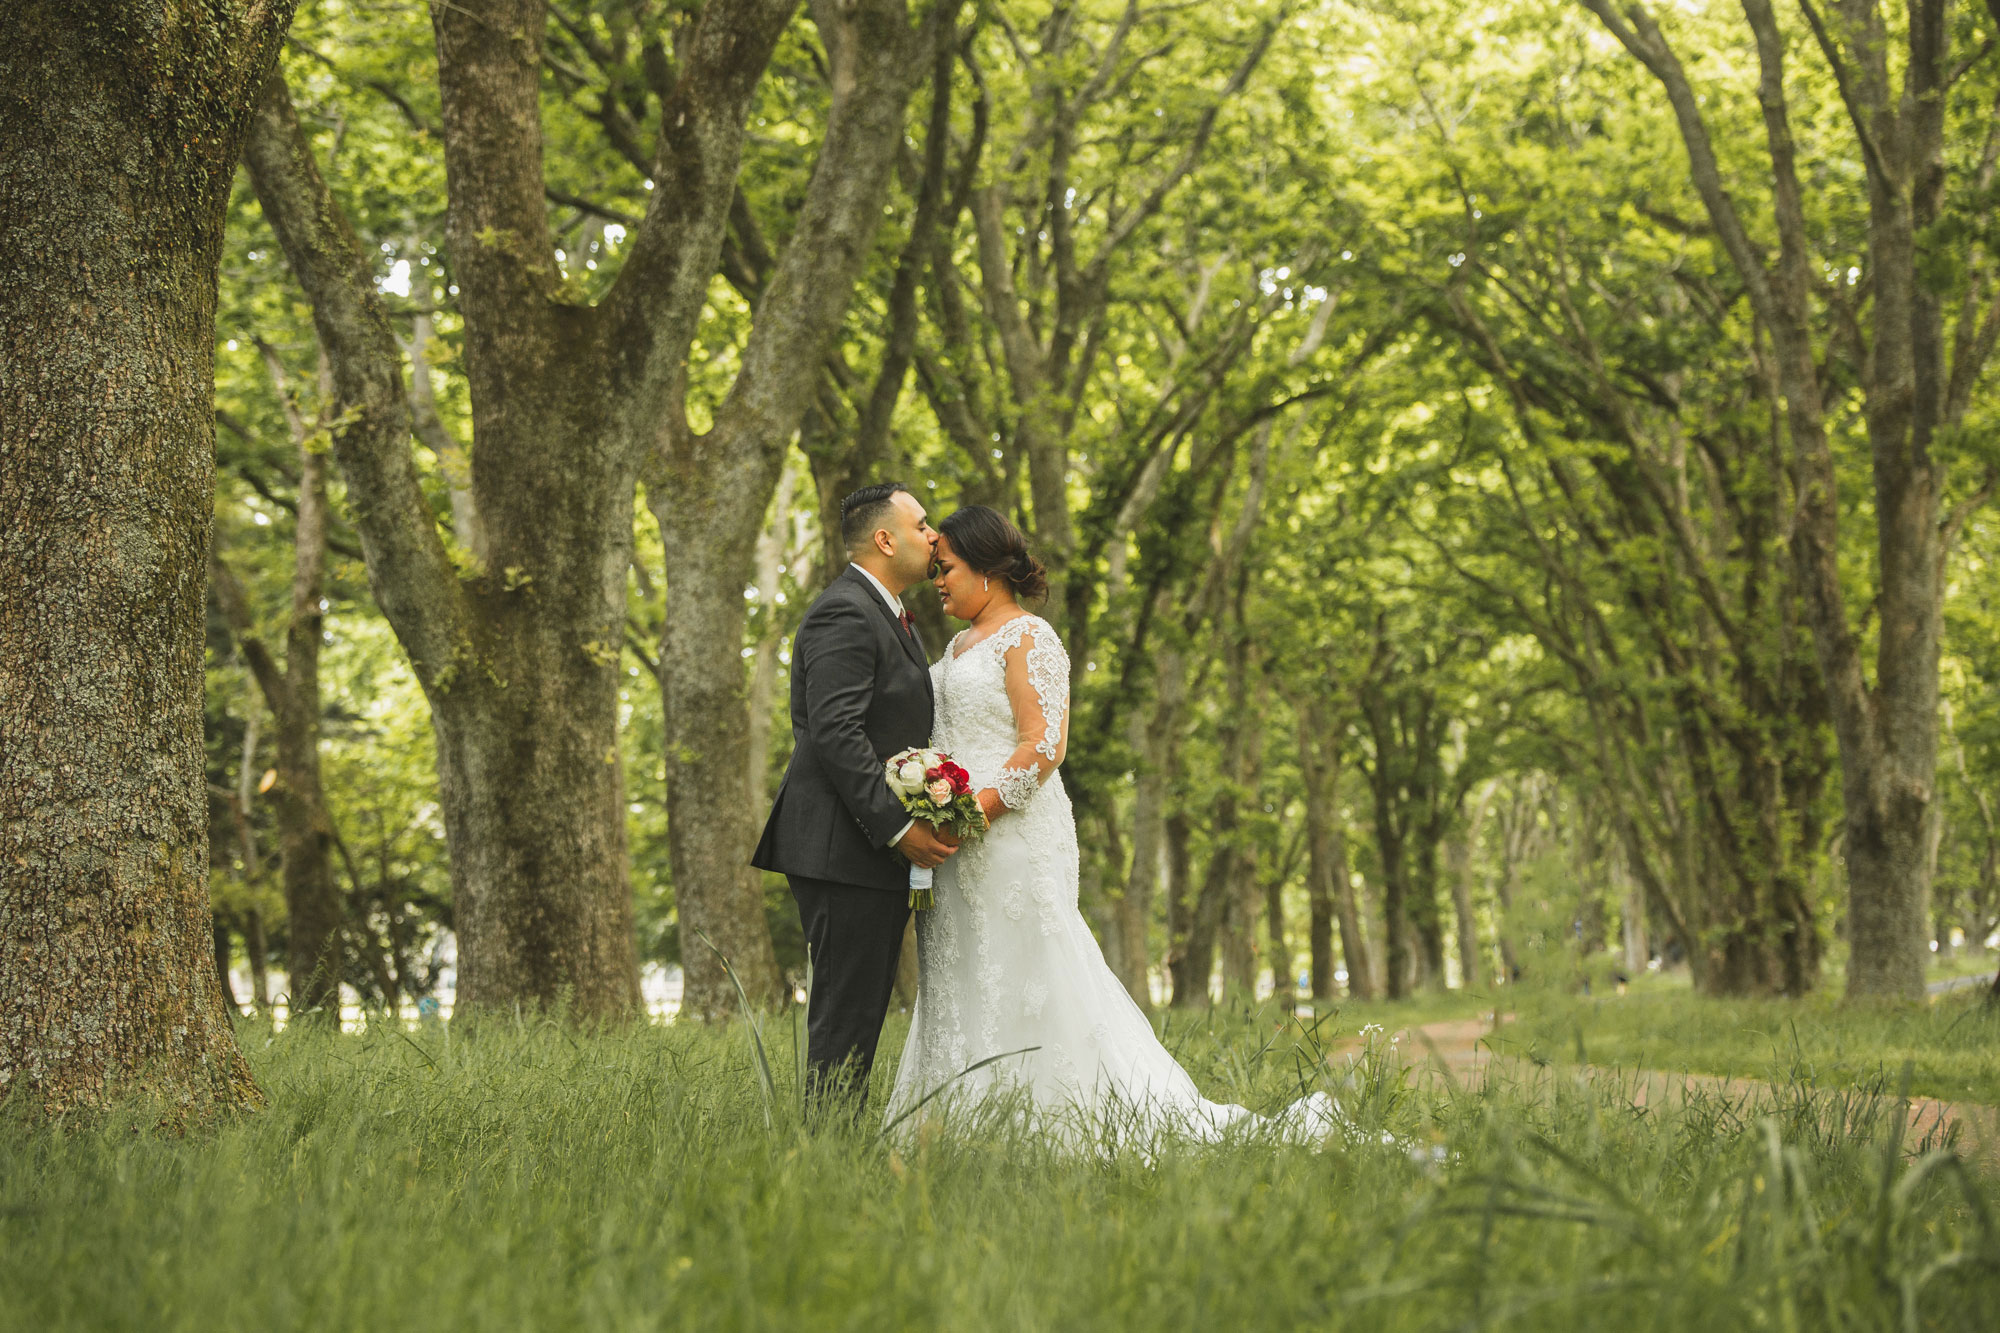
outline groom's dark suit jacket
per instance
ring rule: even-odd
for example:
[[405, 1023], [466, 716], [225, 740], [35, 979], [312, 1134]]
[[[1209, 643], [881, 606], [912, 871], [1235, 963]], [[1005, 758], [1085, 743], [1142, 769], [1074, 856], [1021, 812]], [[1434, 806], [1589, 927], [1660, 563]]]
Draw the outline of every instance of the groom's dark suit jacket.
[[795, 750], [751, 864], [793, 876], [896, 891], [907, 890], [909, 862], [886, 845], [910, 820], [886, 783], [883, 760], [902, 749], [928, 744], [932, 724], [933, 700], [925, 648], [913, 631], [906, 632], [867, 577], [850, 565], [813, 604], [796, 634], [793, 648], [790, 705]]

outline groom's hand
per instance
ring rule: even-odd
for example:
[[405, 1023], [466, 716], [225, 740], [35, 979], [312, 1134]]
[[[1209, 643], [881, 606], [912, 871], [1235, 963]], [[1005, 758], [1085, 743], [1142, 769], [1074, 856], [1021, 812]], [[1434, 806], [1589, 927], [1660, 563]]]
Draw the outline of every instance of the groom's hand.
[[957, 851], [957, 839], [949, 834], [941, 834], [925, 822], [918, 819], [894, 846], [914, 865], [923, 868], [935, 868]]

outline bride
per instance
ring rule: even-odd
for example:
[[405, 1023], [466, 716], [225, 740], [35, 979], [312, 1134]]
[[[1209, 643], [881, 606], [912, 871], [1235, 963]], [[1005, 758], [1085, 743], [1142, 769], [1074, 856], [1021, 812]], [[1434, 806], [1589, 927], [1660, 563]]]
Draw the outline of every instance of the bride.
[[936, 706], [931, 744], [967, 769], [991, 827], [936, 870], [936, 906], [918, 915], [919, 982], [917, 1003], [887, 1115], [890, 1122], [1001, 1092], [1024, 1097], [1054, 1134], [1144, 1141], [1169, 1134], [1210, 1140], [1235, 1130], [1271, 1127], [1289, 1137], [1318, 1142], [1338, 1121], [1324, 1092], [1296, 1103], [1272, 1124], [1241, 1107], [1205, 1101], [1106, 963], [1078, 907], [1079, 856], [1072, 810], [1059, 770], [1068, 746], [1070, 661], [1053, 627], [1019, 605], [1047, 594], [1046, 579], [1017, 528], [992, 508], [971, 505], [940, 523], [933, 577], [947, 614], [969, 623], [931, 670]]

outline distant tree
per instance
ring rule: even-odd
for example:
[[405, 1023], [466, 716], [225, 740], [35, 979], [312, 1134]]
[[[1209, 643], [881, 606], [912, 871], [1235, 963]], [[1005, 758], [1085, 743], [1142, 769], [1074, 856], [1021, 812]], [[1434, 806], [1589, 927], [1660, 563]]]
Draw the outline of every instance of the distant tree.
[[324, 436], [316, 438], [294, 398], [274, 350], [264, 349], [298, 457], [300, 478], [294, 527], [294, 556], [283, 660], [278, 659], [257, 629], [242, 586], [219, 549], [212, 552], [211, 567], [216, 599], [276, 723], [276, 769], [271, 794], [277, 809], [288, 933], [289, 1013], [339, 1016], [341, 897], [334, 876], [335, 831], [327, 807], [320, 765], [321, 720], [320, 657], [330, 521]]
[[[1678, 47], [1644, 4], [1582, 1], [1658, 82], [1675, 116], [1701, 203], [1766, 338], [1757, 366], [1782, 396], [1786, 441], [1799, 492], [1792, 536], [1839, 752], [1844, 810], [1843, 850], [1849, 887], [1849, 997], [1923, 998], [1938, 750], [1939, 676], [1946, 557], [1966, 518], [1994, 492], [2000, 468], [1991, 457], [1968, 459], [1959, 434], [2000, 330], [1991, 242], [1963, 243], [1949, 267], [1931, 258], [1937, 241], [1989, 231], [2000, 140], [1989, 88], [1967, 95], [1992, 46], [1972, 29], [1984, 16], [1950, 0], [1915, 0], [1893, 17], [1875, 0], [1801, 1], [1805, 32], [1786, 32], [1769, 0], [1743, 0], [1742, 15], [1757, 58], [1756, 95], [1764, 149], [1755, 165], [1733, 170], [1717, 146], [1718, 109], [1689, 76]], [[1863, 174], [1862, 243], [1814, 218], [1793, 71], [1803, 65], [1832, 77]], [[1843, 499], [1836, 457], [1852, 435], [1871, 463], [1875, 564], [1859, 597], [1842, 560]], [[1827, 277], [1845, 268], [1867, 280], [1854, 290]], [[1957, 133], [1984, 142], [1976, 151], [1947, 150]], [[1867, 620], [1876, 620], [1871, 674]], [[1793, 61], [1809, 42], [1817, 60]]]

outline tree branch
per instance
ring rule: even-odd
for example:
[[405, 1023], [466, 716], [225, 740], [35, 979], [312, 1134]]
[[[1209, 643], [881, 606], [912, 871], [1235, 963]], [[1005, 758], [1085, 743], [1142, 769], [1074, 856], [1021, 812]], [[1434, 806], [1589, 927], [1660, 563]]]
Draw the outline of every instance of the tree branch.
[[656, 182], [645, 217], [631, 235], [627, 257], [599, 312], [609, 323], [613, 376], [628, 386], [634, 438], [652, 439], [683, 371], [683, 359], [717, 266], [727, 220], [736, 196], [736, 180], [748, 106], [779, 39], [797, 7], [798, 0], [747, 0], [735, 5], [707, 4], [689, 36], [680, 77], [662, 108], [655, 154], [648, 176]]
[[316, 333], [329, 361], [342, 427], [334, 430], [334, 450], [347, 483], [349, 504], [361, 536], [372, 589], [427, 687], [456, 655], [470, 628], [467, 609], [423, 492], [409, 448], [410, 417], [396, 341], [357, 240], [321, 178], [281, 77], [273, 77], [251, 122], [243, 155], [264, 212], [313, 308]]
[[1285, 3], [1266, 21], [1226, 83], [1202, 114], [1179, 159], [1130, 210], [1109, 220], [1106, 238], [1084, 269], [1086, 283], [1096, 284], [1108, 270], [1112, 256], [1162, 206], [1169, 195], [1198, 164], [1205, 151], [1222, 107], [1245, 87], [1268, 50], [1277, 31], [1289, 18], [1293, 7]]
[[1699, 195], [1734, 264], [1743, 279], [1758, 317], [1768, 324], [1777, 324], [1779, 314], [1769, 275], [1742, 222], [1735, 201], [1726, 188], [1700, 106], [1678, 58], [1644, 7], [1636, 2], [1629, 6], [1630, 24], [1614, 8], [1613, 0], [1581, 0], [1628, 51], [1653, 73], [1667, 95], [1677, 120]]
[[878, 227], [910, 92], [951, 32], [961, 0], [939, 0], [922, 26], [910, 26], [902, 0], [871, 0], [838, 6], [815, 0], [815, 18], [832, 65], [833, 106], [792, 244], [786, 247], [757, 306], [739, 372], [716, 416], [715, 437], [744, 442], [771, 457], [781, 452], [791, 437]]
[[575, 208], [580, 212], [596, 216], [624, 227], [629, 231], [636, 229], [643, 221], [639, 217], [614, 207], [548, 185], [544, 192], [549, 201]]
[[1850, 70], [1813, 0], [1798, 0], [1799, 5], [1829, 66], [1859, 142], [1867, 168], [1881, 187], [1886, 188], [1892, 179], [1871, 130], [1869, 113], [1879, 109], [1864, 105]]
[[257, 631], [244, 589], [217, 547], [211, 546], [210, 579], [217, 604], [271, 711], [282, 718], [289, 707], [288, 683], [284, 672]]

